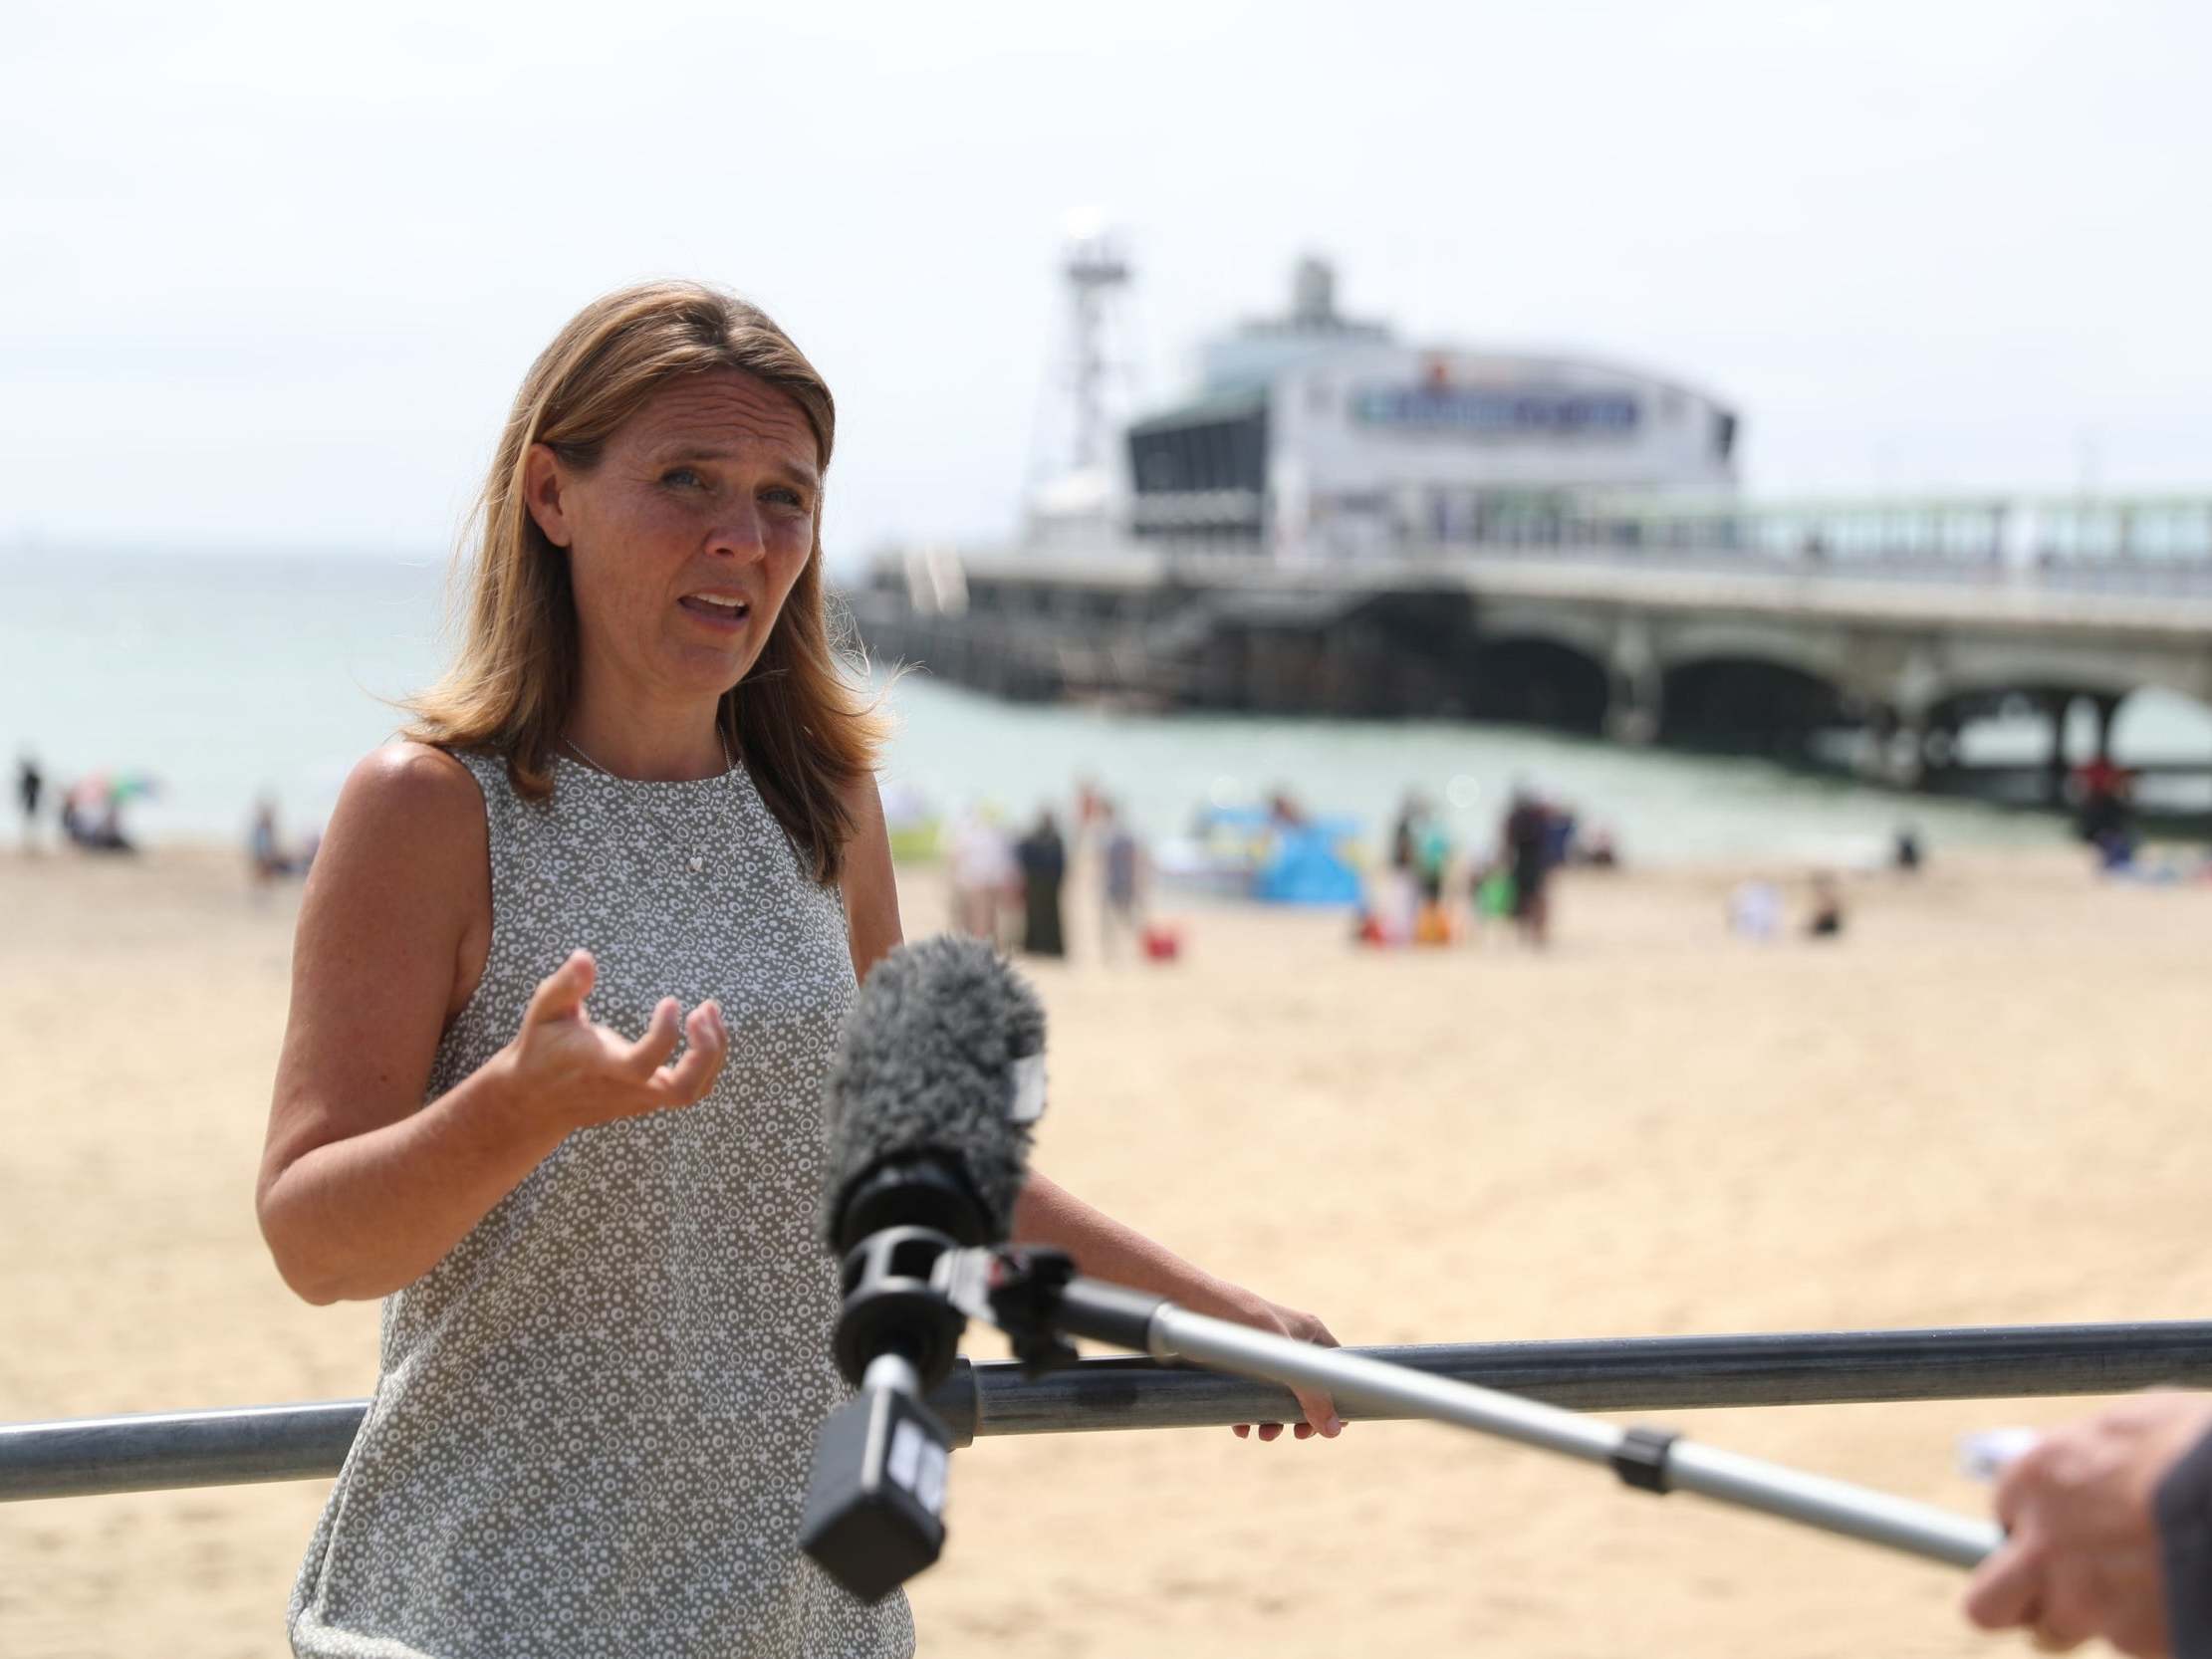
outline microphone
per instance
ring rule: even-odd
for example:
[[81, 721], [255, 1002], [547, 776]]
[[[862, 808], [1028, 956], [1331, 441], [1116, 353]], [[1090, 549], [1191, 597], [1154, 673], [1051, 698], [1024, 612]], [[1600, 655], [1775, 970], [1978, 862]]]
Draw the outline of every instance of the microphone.
[[896, 947], [875, 965], [856, 999], [826, 1090], [833, 1165], [825, 1219], [831, 1246], [842, 1258], [865, 1235], [885, 1226], [939, 1222], [963, 1244], [995, 1243], [1006, 1235], [1026, 1171], [1033, 1124], [1043, 1111], [1045, 1016], [1034, 991], [987, 943], [967, 937], [941, 936]]
[[1044, 1013], [1032, 989], [983, 941], [945, 936], [897, 947], [873, 967], [853, 1006], [826, 1089], [831, 1168], [822, 1220], [829, 1247], [841, 1262], [845, 1298], [834, 1340], [841, 1373], [860, 1390], [820, 1430], [801, 1529], [801, 1546], [838, 1581], [862, 1600], [878, 1600], [936, 1559], [943, 1545], [942, 1506], [951, 1435], [922, 1399], [951, 1369], [965, 1319], [931, 1278], [940, 1258], [953, 1249], [1003, 1242], [1025, 1175], [1033, 1125], [1044, 1107]]

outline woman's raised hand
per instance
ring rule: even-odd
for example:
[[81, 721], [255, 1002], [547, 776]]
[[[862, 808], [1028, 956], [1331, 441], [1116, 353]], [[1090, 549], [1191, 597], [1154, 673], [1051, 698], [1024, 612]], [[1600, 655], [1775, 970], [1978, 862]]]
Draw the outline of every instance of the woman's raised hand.
[[[505, 1051], [512, 1084], [527, 1114], [548, 1116], [569, 1127], [582, 1127], [696, 1103], [712, 1085], [728, 1056], [728, 1032], [717, 1004], [709, 999], [683, 1017], [675, 997], [660, 1001], [643, 1036], [633, 1044], [590, 1019], [584, 1003], [596, 981], [596, 965], [589, 951], [578, 949], [536, 988], [517, 1034]], [[681, 1061], [669, 1065], [680, 1035], [688, 1043]]]

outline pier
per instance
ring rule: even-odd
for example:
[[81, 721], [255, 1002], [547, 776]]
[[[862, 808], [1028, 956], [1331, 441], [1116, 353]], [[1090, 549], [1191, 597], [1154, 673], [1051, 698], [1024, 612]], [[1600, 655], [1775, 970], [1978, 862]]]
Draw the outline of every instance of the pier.
[[[1199, 540], [1131, 539], [1076, 554], [920, 552], [885, 561], [848, 598], [872, 656], [918, 664], [956, 683], [1017, 700], [1106, 699], [1153, 707], [1319, 715], [1509, 720], [1612, 738], [1790, 757], [1808, 755], [1823, 734], [1855, 733], [1861, 771], [1904, 788], [1974, 788], [2053, 803], [2064, 797], [2068, 719], [2080, 702], [2095, 710], [2096, 753], [2110, 760], [2113, 717], [2126, 696], [2154, 686], [2212, 705], [2212, 496], [2047, 503], [1957, 499], [1787, 505], [1627, 505], [1491, 520], [1454, 539], [1405, 537], [1388, 554], [1309, 562]], [[2049, 721], [2051, 745], [2035, 766], [1966, 770], [1957, 740], [1968, 721], [2028, 706]], [[2138, 770], [2212, 773], [2210, 755], [2140, 757]]]

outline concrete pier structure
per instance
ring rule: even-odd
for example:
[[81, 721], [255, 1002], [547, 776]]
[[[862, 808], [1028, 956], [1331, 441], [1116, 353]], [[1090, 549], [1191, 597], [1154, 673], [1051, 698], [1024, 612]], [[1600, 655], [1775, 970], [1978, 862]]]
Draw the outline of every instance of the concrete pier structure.
[[[2204, 525], [2203, 550], [2169, 536], [2156, 553], [2008, 540], [2007, 515], [1990, 504], [1858, 505], [1865, 522], [1892, 524], [1888, 540], [1842, 534], [1843, 521], [1777, 538], [1760, 512], [1735, 506], [1727, 520], [1677, 508], [1665, 519], [1558, 521], [1525, 538], [1407, 545], [1393, 556], [1298, 564], [1193, 546], [1132, 543], [1085, 557], [937, 556], [935, 576], [923, 581], [913, 561], [885, 564], [850, 598], [863, 638], [875, 656], [918, 662], [956, 682], [1017, 699], [1109, 698], [1160, 706], [1362, 716], [1464, 717], [1523, 721], [1596, 735], [1782, 755], [1807, 753], [1820, 733], [1858, 731], [1864, 767], [1901, 786], [1955, 783], [1961, 726], [1999, 708], [2039, 707], [2052, 726], [2052, 748], [2027, 786], [2048, 801], [2064, 792], [2068, 711], [2087, 701], [2104, 753], [2121, 700], [2152, 685], [2212, 705], [2212, 501], [2156, 504], [2176, 523]], [[2113, 506], [2148, 525], [2149, 504]]]

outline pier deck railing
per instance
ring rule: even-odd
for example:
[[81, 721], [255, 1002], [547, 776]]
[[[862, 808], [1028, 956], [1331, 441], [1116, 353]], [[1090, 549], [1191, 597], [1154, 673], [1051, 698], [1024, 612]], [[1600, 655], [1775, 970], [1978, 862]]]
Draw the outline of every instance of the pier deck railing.
[[1819, 501], [1754, 501], [1732, 497], [1590, 497], [1454, 514], [1407, 507], [1386, 526], [1363, 525], [1355, 546], [1344, 545], [1327, 524], [1268, 540], [1161, 529], [1125, 544], [1181, 572], [1259, 562], [1358, 566], [1449, 563], [1474, 557], [1625, 564], [1653, 570], [1771, 571], [1903, 582], [2009, 584], [2068, 592], [2212, 592], [2212, 494], [2125, 497], [2013, 498], [1980, 496]]

